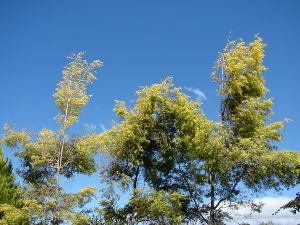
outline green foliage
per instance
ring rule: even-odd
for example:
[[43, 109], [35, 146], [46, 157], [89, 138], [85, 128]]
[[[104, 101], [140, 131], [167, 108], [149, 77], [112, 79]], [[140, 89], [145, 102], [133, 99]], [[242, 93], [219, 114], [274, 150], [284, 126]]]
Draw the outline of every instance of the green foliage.
[[28, 224], [29, 217], [27, 213], [21, 209], [23, 206], [21, 197], [18, 186], [15, 183], [15, 177], [12, 170], [12, 164], [8, 160], [4, 158], [2, 146], [2, 140], [0, 140], [0, 225], [4, 224], [18, 225], [24, 225]]
[[0, 141], [0, 204], [4, 204], [7, 203], [7, 204], [15, 206], [16, 204], [16, 191], [17, 187], [14, 182], [15, 182], [15, 177], [12, 170], [12, 163], [8, 161], [9, 160], [4, 157], [2, 146], [2, 141]]
[[4, 136], [4, 140], [7, 146], [11, 148], [17, 148], [16, 156], [19, 157], [22, 163], [22, 169], [18, 170], [19, 175], [24, 179], [25, 187], [22, 191], [24, 209], [30, 216], [30, 220], [31, 224], [61, 224], [66, 221], [70, 221], [74, 224], [81, 224], [88, 219], [83, 213], [78, 212], [78, 209], [84, 207], [94, 197], [95, 187], [87, 187], [74, 194], [67, 193], [63, 188], [61, 178], [69, 179], [76, 173], [90, 175], [96, 171], [97, 165], [95, 158], [97, 152], [96, 141], [93, 135], [87, 134], [80, 136], [74, 135], [70, 138], [67, 132], [72, 124], [76, 122], [85, 105], [87, 104], [90, 97], [87, 93], [86, 86], [92, 82], [96, 78], [94, 74], [96, 68], [102, 65], [100, 61], [94, 60], [91, 64], [81, 58], [85, 54], [81, 51], [78, 55], [72, 54], [68, 57], [72, 60], [65, 68], [62, 73], [63, 77], [62, 81], [58, 83], [58, 87], [53, 95], [56, 99], [56, 105], [60, 111], [56, 118], [60, 125], [58, 132], [45, 128], [37, 134], [30, 133], [25, 130], [20, 131], [10, 124], [5, 124], [4, 129], [6, 133]]
[[[119, 183], [122, 190], [130, 190], [135, 200], [135, 194], [140, 183], [146, 182], [157, 190], [166, 190], [168, 194], [179, 191], [184, 184], [180, 174], [185, 172], [186, 168], [195, 166], [192, 159], [194, 153], [203, 148], [208, 140], [211, 129], [211, 124], [205, 117], [199, 108], [200, 103], [196, 101], [190, 101], [188, 96], [182, 93], [179, 88], [173, 88], [172, 78], [167, 78], [159, 84], [155, 84], [150, 87], [145, 87], [137, 93], [138, 98], [134, 107], [132, 110], [127, 109], [124, 102], [117, 102], [114, 110], [121, 120], [119, 124], [114, 123], [113, 128], [105, 132], [100, 135], [101, 145], [101, 150], [108, 155], [109, 164], [102, 171], [102, 177], [108, 181], [113, 180]], [[137, 212], [131, 207], [132, 216]], [[139, 214], [131, 220], [136, 221]], [[182, 203], [185, 204], [186, 200], [181, 199]], [[144, 213], [152, 214], [148, 210]]]
[[28, 222], [29, 217], [28, 213], [24, 210], [10, 205], [8, 204], [0, 204], [0, 212], [3, 213], [3, 214], [0, 219], [0, 225], [27, 225], [31, 224]]
[[102, 169], [102, 178], [108, 182], [115, 181], [123, 191], [130, 191], [132, 196], [127, 205], [120, 209], [116, 203], [118, 198], [113, 198], [114, 192], [110, 192], [109, 198], [115, 201], [102, 201], [102, 205], [110, 218], [122, 214], [131, 215], [131, 224], [137, 223], [139, 215], [150, 214], [149, 207], [141, 211], [129, 204], [148, 204], [144, 198], [135, 200], [139, 195], [139, 185], [144, 184], [151, 187], [157, 193], [176, 193], [186, 197], [180, 200], [183, 221], [197, 220], [207, 224], [222, 224], [227, 220], [233, 219], [233, 212], [241, 207], [248, 207], [253, 211], [260, 212], [262, 204], [255, 204], [249, 197], [249, 192], [261, 193], [269, 189], [273, 189], [277, 191], [294, 186], [297, 180], [297, 167], [300, 162], [299, 152], [295, 151], [275, 151], [274, 142], [282, 140], [280, 132], [283, 128], [284, 121], [268, 123], [272, 115], [272, 99], [264, 99], [267, 91], [262, 73], [267, 69], [263, 66], [264, 50], [265, 45], [260, 37], [256, 36], [254, 41], [248, 44], [240, 40], [229, 43], [219, 57], [212, 75], [214, 81], [220, 83], [220, 88], [218, 92], [221, 96], [221, 122], [209, 121], [201, 111], [199, 102], [193, 101], [178, 88], [173, 87], [172, 79], [168, 78], [157, 84], [143, 88], [136, 93], [138, 97], [133, 108], [129, 109], [124, 102], [117, 101], [114, 111], [120, 119], [119, 123], [113, 123], [113, 127], [99, 136], [102, 151], [107, 157], [107, 164]]
[[[183, 217], [182, 210], [182, 201], [186, 198], [180, 194], [175, 192], [169, 193], [162, 190], [156, 192], [153, 188], [147, 189], [136, 188], [127, 204], [122, 208], [118, 207], [116, 200], [112, 195], [106, 199], [101, 200], [102, 209], [100, 211], [100, 215], [102, 215], [102, 220], [104, 224], [147, 224], [151, 225], [158, 224], [182, 224]], [[134, 217], [131, 216], [134, 211]], [[111, 192], [110, 194], [116, 194]]]
[[274, 151], [273, 141], [283, 141], [280, 132], [283, 128], [283, 124], [288, 120], [267, 123], [272, 114], [272, 99], [265, 99], [264, 97], [268, 90], [265, 86], [265, 81], [262, 74], [266, 69], [262, 64], [264, 56], [264, 48], [266, 45], [262, 43], [262, 39], [257, 34], [254, 41], [247, 45], [242, 40], [230, 42], [220, 55], [216, 63], [215, 70], [212, 75], [215, 81], [220, 83], [220, 91], [222, 104], [221, 111], [221, 121], [229, 131], [229, 138], [226, 139], [228, 147], [240, 151], [241, 162], [235, 161], [242, 167], [238, 167], [240, 171], [247, 170], [247, 175], [243, 178], [247, 187], [252, 189], [257, 192], [270, 188], [274, 188], [279, 191], [281, 185], [288, 187], [295, 184], [297, 174], [295, 169], [299, 163], [299, 154], [295, 151]]
[[92, 61], [94, 62], [89, 63], [85, 60], [82, 59], [84, 52], [77, 53], [77, 55], [73, 53], [68, 57], [72, 60], [65, 68], [62, 72], [63, 80], [58, 83], [58, 87], [53, 95], [56, 99], [56, 105], [62, 113], [57, 116], [57, 119], [61, 124], [62, 129], [67, 129], [75, 122], [76, 122], [85, 105], [87, 104], [90, 97], [87, 93], [86, 85], [92, 83], [92, 79], [96, 79], [94, 74], [96, 73], [95, 68], [103, 66], [101, 61], [97, 60]]
[[264, 122], [269, 113], [271, 113], [272, 101], [271, 99], [261, 100], [268, 91], [265, 85], [265, 81], [262, 74], [266, 69], [262, 64], [264, 56], [264, 48], [266, 45], [262, 43], [262, 39], [256, 35], [254, 41], [248, 45], [241, 40], [229, 42], [225, 48], [223, 53], [220, 53], [218, 60], [216, 62], [212, 76], [215, 82], [220, 82], [220, 87], [219, 92], [222, 98], [221, 105], [222, 103], [221, 111], [222, 121], [232, 126], [235, 134], [244, 137], [249, 137], [253, 136], [256, 130], [264, 125]]
[[181, 202], [185, 197], [177, 192], [169, 193], [165, 192], [161, 190], [156, 192], [154, 189], [148, 189], [144, 190], [137, 188], [134, 193], [133, 197], [130, 201], [129, 204], [134, 210], [136, 214], [135, 219], [137, 224], [147, 222], [151, 224], [181, 224], [182, 219], [182, 206]]
[[[262, 43], [262, 39], [256, 34], [255, 40], [247, 45], [241, 40], [230, 42], [220, 55], [216, 63], [215, 70], [212, 75], [214, 81], [220, 83], [220, 87], [219, 92], [221, 96], [221, 122], [223, 125], [223, 130], [228, 133], [223, 142], [225, 147], [235, 156], [233, 159], [225, 160], [231, 167], [226, 173], [220, 170], [215, 171], [210, 175], [214, 178], [210, 185], [213, 190], [210, 193], [211, 200], [217, 201], [213, 211], [217, 210], [217, 206], [221, 202], [243, 199], [242, 194], [242, 187], [259, 193], [269, 189], [274, 189], [279, 192], [283, 186], [287, 188], [295, 185], [297, 180], [297, 167], [300, 161], [299, 154], [297, 151], [274, 151], [277, 149], [273, 145], [274, 141], [281, 141], [280, 129], [282, 131], [285, 120], [271, 123], [267, 123], [272, 114], [272, 99], [265, 99], [265, 95], [268, 91], [265, 85], [265, 81], [262, 74], [266, 69], [263, 65], [264, 51], [265, 44]], [[214, 220], [214, 216], [211, 212], [210, 218]]]
[[[4, 190], [0, 197], [0, 224], [61, 224], [68, 222], [75, 224], [105, 224], [109, 225], [130, 224], [180, 224], [193, 221], [197, 223], [212, 225], [222, 224], [234, 218], [234, 212], [246, 206], [253, 212], [261, 212], [262, 204], [253, 202], [248, 192], [261, 193], [270, 189], [280, 192], [284, 188], [290, 188], [297, 184], [300, 159], [298, 151], [276, 150], [275, 141], [282, 141], [281, 131], [288, 120], [271, 122], [273, 100], [265, 97], [268, 92], [263, 75], [266, 70], [263, 63], [265, 45], [257, 34], [254, 41], [247, 44], [241, 40], [229, 42], [216, 61], [212, 77], [220, 86], [218, 92], [221, 98], [220, 122], [209, 121], [202, 111], [200, 102], [192, 100], [178, 88], [173, 86], [173, 79], [169, 77], [159, 83], [144, 87], [136, 92], [137, 98], [131, 109], [123, 101], [116, 101], [114, 111], [121, 121], [112, 123], [112, 128], [100, 134], [69, 135], [70, 128], [76, 121], [91, 97], [87, 92], [87, 87], [95, 78], [96, 68], [103, 65], [98, 59], [90, 63], [82, 59], [84, 53], [70, 54], [71, 61], [62, 72], [63, 77], [54, 94], [56, 105], [60, 112], [56, 117], [60, 126], [57, 132], [46, 128], [36, 134], [23, 130], [18, 130], [12, 125], [5, 123], [3, 140], [8, 147], [17, 149], [16, 155], [22, 161], [22, 168], [17, 171], [24, 180], [25, 188], [16, 188], [10, 165], [3, 157], [3, 150], [0, 151], [0, 187]], [[95, 157], [100, 151], [103, 160], [100, 166], [100, 177], [105, 185], [102, 191], [103, 197], [99, 207], [92, 211], [91, 217], [86, 216], [91, 212], [84, 207], [95, 197], [96, 187], [87, 187], [76, 193], [68, 193], [63, 186], [62, 178], [68, 181], [77, 173], [91, 175], [98, 167]], [[282, 207], [299, 211], [298, 195], [295, 200]], [[121, 198], [125, 192], [129, 197], [127, 201]], [[15, 196], [22, 196], [17, 202]]]

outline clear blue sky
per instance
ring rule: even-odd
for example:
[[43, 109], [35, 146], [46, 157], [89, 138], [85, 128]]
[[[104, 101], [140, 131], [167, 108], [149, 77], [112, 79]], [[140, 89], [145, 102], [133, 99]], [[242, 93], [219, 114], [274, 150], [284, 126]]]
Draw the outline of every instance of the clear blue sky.
[[[73, 131], [81, 132], [84, 123], [96, 125], [98, 132], [110, 127], [109, 121], [115, 118], [112, 110], [115, 100], [123, 100], [127, 102], [135, 98], [134, 94], [140, 87], [159, 82], [168, 76], [172, 76], [175, 86], [192, 88], [201, 90], [207, 99], [203, 101], [203, 109], [208, 118], [218, 120], [219, 99], [216, 93], [217, 85], [212, 83], [210, 76], [215, 61], [225, 45], [231, 31], [231, 39], [243, 38], [247, 42], [251, 41], [258, 32], [267, 45], [264, 63], [269, 70], [264, 73], [266, 84], [270, 91], [269, 97], [274, 97], [274, 120], [288, 118], [294, 121], [287, 124], [283, 133], [284, 142], [278, 145], [282, 149], [300, 149], [300, 106], [299, 102], [300, 92], [299, 84], [300, 80], [300, 1], [284, 1], [264, 0], [238, 1], [164, 0], [160, 1], [140, 0], [108, 0], [104, 1], [53, 0], [43, 1], [1, 0], [0, 5], [0, 74], [1, 78], [0, 99], [0, 125], [12, 121], [20, 128], [30, 128], [37, 131], [46, 126], [51, 129], [56, 129], [57, 125], [53, 119], [57, 113], [52, 95], [61, 77], [61, 71], [68, 62], [66, 56], [73, 52], [86, 51], [85, 58], [90, 61], [96, 59], [103, 61], [104, 66], [98, 70], [98, 79], [88, 90], [93, 96]], [[182, 89], [193, 98], [198, 97], [193, 92]], [[11, 152], [5, 151], [5, 155], [11, 157]], [[286, 193], [290, 198], [294, 193]]]

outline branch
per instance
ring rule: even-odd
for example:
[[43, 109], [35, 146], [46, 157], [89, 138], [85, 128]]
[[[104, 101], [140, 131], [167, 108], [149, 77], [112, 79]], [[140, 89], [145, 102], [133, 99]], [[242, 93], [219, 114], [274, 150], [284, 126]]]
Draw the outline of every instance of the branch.
[[214, 209], [217, 209], [222, 202], [228, 199], [235, 189], [237, 185], [244, 176], [246, 173], [247, 171], [245, 166], [242, 173], [238, 178], [237, 178], [233, 186], [229, 191], [226, 196], [225, 196], [219, 200]]
[[[184, 182], [186, 183], [187, 187], [189, 193], [192, 198], [192, 200], [194, 203], [197, 209], [198, 213], [199, 214], [197, 214], [193, 212], [190, 212], [201, 219], [207, 223], [209, 222], [202, 214], [199, 210], [199, 206], [196, 200], [196, 198], [193, 193], [193, 191], [190, 185], [190, 184], [186, 178], [184, 172], [181, 172], [181, 177], [182, 177]], [[180, 167], [180, 163], [179, 166], [179, 170], [181, 170]]]

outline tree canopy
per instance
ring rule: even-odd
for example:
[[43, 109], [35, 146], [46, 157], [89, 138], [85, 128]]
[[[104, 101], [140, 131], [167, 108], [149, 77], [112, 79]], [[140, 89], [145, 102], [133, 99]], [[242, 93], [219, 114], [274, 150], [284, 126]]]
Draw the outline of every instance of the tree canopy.
[[[229, 42], [217, 58], [211, 77], [219, 86], [217, 92], [220, 96], [220, 121], [213, 121], [208, 119], [201, 107], [202, 103], [185, 94], [180, 87], [175, 87], [172, 78], [168, 77], [159, 83], [143, 87], [136, 92], [136, 100], [128, 104], [118, 100], [113, 110], [119, 120], [113, 121], [110, 129], [98, 134], [70, 135], [70, 130], [89, 100], [87, 87], [95, 78], [96, 68], [101, 67], [102, 63], [96, 59], [90, 63], [82, 59], [84, 53], [70, 54], [71, 61], [62, 72], [62, 78], [54, 94], [59, 112], [55, 119], [60, 124], [57, 131], [45, 128], [36, 134], [17, 129], [11, 124], [5, 124], [4, 129], [3, 141], [9, 148], [17, 148], [16, 156], [20, 158], [23, 167], [17, 169], [25, 184], [18, 189], [23, 203], [17, 210], [32, 224], [61, 224], [65, 223], [80, 224], [128, 224], [135, 225], [200, 223], [210, 225], [224, 224], [235, 218], [235, 214], [240, 208], [248, 207], [251, 212], [261, 212], [262, 203], [255, 203], [249, 193], [260, 194], [272, 189], [279, 193], [283, 189], [295, 186], [298, 181], [298, 168], [300, 164], [300, 157], [298, 151], [278, 150], [275, 143], [282, 141], [281, 131], [288, 120], [272, 121], [272, 98], [267, 97], [268, 90], [262, 73], [267, 70], [263, 64], [265, 43], [257, 34], [252, 42], [246, 43], [241, 39]], [[92, 210], [92, 216], [88, 218], [86, 205], [95, 195], [96, 187], [91, 186], [84, 188], [77, 193], [67, 193], [62, 179], [68, 180], [77, 174], [90, 175], [96, 171], [100, 173], [102, 187], [101, 192], [100, 206]], [[0, 164], [5, 166], [5, 176], [1, 174], [0, 179], [8, 179], [7, 193], [14, 190], [14, 181], [9, 162], [1, 160]], [[12, 214], [7, 207], [3, 214], [12, 218]], [[101, 155], [102, 162], [97, 166], [96, 155]], [[6, 195], [1, 195], [7, 200]]]
[[[160, 83], [148, 87], [144, 87], [136, 93], [137, 97], [133, 109], [129, 109], [125, 102], [117, 101], [114, 111], [120, 119], [119, 123], [114, 122], [112, 128], [100, 135], [101, 143], [101, 150], [109, 155], [109, 163], [102, 172], [107, 181], [114, 181], [119, 183], [122, 189], [131, 191], [131, 200], [124, 207], [131, 216], [131, 224], [135, 224], [139, 214], [130, 203], [138, 198], [135, 190], [140, 190], [140, 186], [145, 187], [149, 186], [156, 191], [163, 191], [167, 193], [177, 193], [184, 197], [180, 199], [181, 203], [182, 221], [197, 220], [207, 224], [220, 224], [232, 219], [235, 211], [241, 207], [248, 207], [253, 211], [260, 211], [263, 204], [255, 204], [249, 197], [249, 192], [262, 193], [266, 190], [273, 189], [278, 192], [283, 188], [293, 187], [297, 181], [297, 167], [299, 163], [299, 153], [295, 151], [277, 151], [274, 142], [282, 140], [280, 132], [285, 121], [269, 122], [272, 114], [272, 99], [265, 97], [267, 90], [262, 73], [267, 69], [263, 66], [264, 50], [265, 45], [259, 36], [255, 36], [255, 40], [247, 45], [242, 39], [228, 43], [216, 62], [212, 76], [214, 81], [220, 84], [219, 91], [221, 104], [220, 113], [220, 121], [209, 121], [202, 111], [200, 102], [192, 100], [178, 88], [173, 87], [172, 78], [167, 78]], [[105, 213], [108, 206], [104, 205]]]

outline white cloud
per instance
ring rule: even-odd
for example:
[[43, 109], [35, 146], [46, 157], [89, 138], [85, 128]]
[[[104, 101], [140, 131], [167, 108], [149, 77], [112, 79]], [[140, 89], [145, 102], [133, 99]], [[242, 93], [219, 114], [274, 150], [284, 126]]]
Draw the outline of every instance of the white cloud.
[[206, 96], [200, 89], [196, 88], [188, 87], [184, 87], [185, 89], [192, 92], [197, 95], [199, 100], [201, 101], [202, 100], [207, 100], [207, 97]]
[[[252, 214], [251, 218], [247, 219], [241, 219], [237, 221], [232, 221], [227, 225], [235, 225], [241, 222], [242, 221], [248, 223], [252, 225], [258, 225], [262, 222], [266, 222], [271, 221], [276, 225], [296, 225], [300, 223], [300, 214], [294, 214], [288, 209], [279, 211], [276, 215], [273, 215], [281, 206], [285, 204], [291, 200], [291, 198], [283, 197], [266, 197], [262, 198], [253, 200], [256, 202], [261, 202], [265, 204], [263, 208], [261, 213], [256, 213]], [[246, 209], [241, 209], [240, 211], [239, 209], [239, 214], [246, 214], [250, 212]]]
[[94, 132], [96, 130], [97, 126], [95, 124], [91, 123], [92, 124], [86, 123], [82, 125], [84, 126], [86, 131], [90, 132]]
[[105, 126], [102, 124], [101, 123], [100, 127], [103, 132], [107, 130]]

